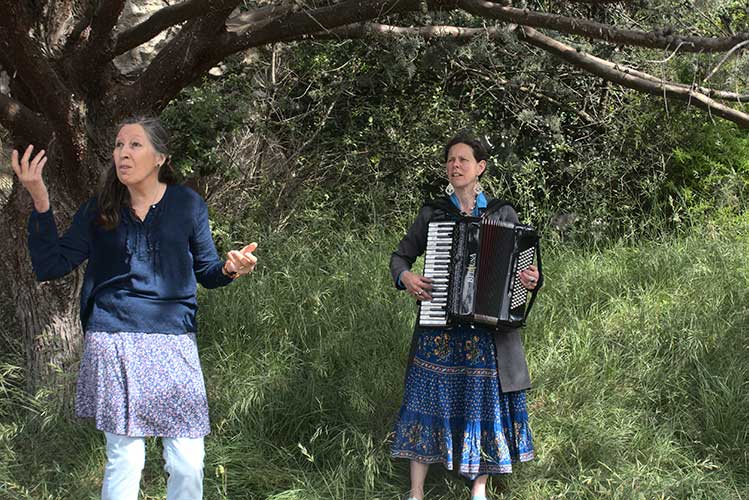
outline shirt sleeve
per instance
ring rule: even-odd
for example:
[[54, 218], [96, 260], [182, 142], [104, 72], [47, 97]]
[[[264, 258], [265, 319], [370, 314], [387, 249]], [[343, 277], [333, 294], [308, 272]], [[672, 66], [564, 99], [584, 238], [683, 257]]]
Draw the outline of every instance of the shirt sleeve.
[[52, 208], [41, 214], [34, 209], [28, 221], [28, 246], [33, 270], [38, 281], [46, 281], [56, 279], [68, 274], [89, 257], [91, 245], [91, 223], [96, 212], [94, 200], [89, 200], [77, 211], [70, 226], [61, 237], [59, 236]]
[[423, 207], [416, 219], [400, 242], [396, 250], [391, 254], [390, 265], [391, 276], [397, 289], [405, 289], [400, 279], [402, 273], [409, 270], [418, 256], [424, 253], [426, 246], [429, 219], [433, 210], [427, 207]]
[[206, 288], [215, 288], [227, 285], [234, 280], [223, 274], [222, 269], [224, 264], [224, 260], [220, 259], [216, 250], [209, 224], [208, 210], [204, 201], [200, 199], [198, 205], [196, 214], [194, 231], [190, 240], [190, 249], [193, 256], [193, 267], [196, 278], [199, 283]]

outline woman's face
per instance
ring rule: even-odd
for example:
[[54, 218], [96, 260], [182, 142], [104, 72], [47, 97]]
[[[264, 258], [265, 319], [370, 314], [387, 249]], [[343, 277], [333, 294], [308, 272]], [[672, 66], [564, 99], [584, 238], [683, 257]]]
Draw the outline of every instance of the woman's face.
[[138, 124], [130, 124], [122, 126], [117, 135], [113, 155], [117, 176], [120, 182], [127, 186], [132, 186], [158, 179], [159, 166], [164, 162], [165, 156], [155, 150], [143, 127]]
[[486, 167], [486, 161], [477, 162], [474, 156], [473, 149], [465, 143], [457, 143], [448, 150], [446, 165], [446, 169], [448, 180], [456, 190], [468, 187], [472, 188], [477, 181], [479, 176], [483, 173]]

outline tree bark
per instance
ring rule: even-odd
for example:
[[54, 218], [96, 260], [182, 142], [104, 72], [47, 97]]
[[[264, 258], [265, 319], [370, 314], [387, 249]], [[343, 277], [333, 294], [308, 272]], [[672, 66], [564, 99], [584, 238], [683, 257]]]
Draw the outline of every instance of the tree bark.
[[[26, 356], [26, 377], [28, 390], [32, 392], [45, 391], [55, 396], [69, 413], [72, 406], [74, 391], [74, 380], [81, 351], [82, 339], [77, 299], [82, 281], [82, 274], [79, 269], [66, 278], [55, 282], [39, 283], [34, 279], [26, 244], [26, 222], [31, 211], [31, 201], [29, 195], [15, 191], [1, 211], [0, 248], [4, 257], [0, 261], [3, 292], [9, 295], [16, 307], [16, 318], [23, 340]], [[63, 201], [58, 194], [55, 201], [57, 220], [71, 220], [73, 200]]]
[[[24, 343], [27, 387], [31, 393], [43, 391], [59, 403], [66, 413], [70, 414], [73, 408], [76, 374], [82, 348], [83, 338], [79, 317], [79, 296], [83, 275], [83, 267], [64, 278], [50, 282], [38, 283], [33, 273], [27, 245], [27, 223], [33, 207], [31, 198], [22, 186], [15, 182], [13, 191], [0, 212], [0, 247], [3, 257], [0, 261], [0, 285], [6, 297], [16, 305], [15, 316]], [[46, 126], [46, 122], [26, 108], [4, 96], [0, 96], [0, 123], [13, 124], [14, 120], [22, 121], [24, 126], [15, 127], [16, 148], [34, 142], [35, 150], [46, 149], [49, 160], [44, 172], [58, 229], [62, 235], [78, 206], [94, 193], [102, 172], [96, 159], [109, 158], [109, 143], [101, 139], [102, 135], [87, 133], [84, 126], [70, 127], [67, 135], [72, 138], [86, 154], [81, 156], [72, 164], [65, 161], [58, 139]], [[86, 121], [95, 129], [110, 130], [112, 120], [106, 115], [88, 116]], [[75, 104], [83, 109], [87, 107], [82, 100]]]

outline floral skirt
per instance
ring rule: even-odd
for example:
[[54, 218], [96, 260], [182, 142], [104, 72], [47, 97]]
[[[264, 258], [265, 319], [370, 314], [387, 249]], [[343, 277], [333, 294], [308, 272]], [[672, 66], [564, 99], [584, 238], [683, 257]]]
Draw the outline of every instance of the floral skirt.
[[115, 434], [136, 437], [149, 436], [198, 438], [210, 433], [206, 392], [194, 334], [173, 335], [153, 333], [87, 332], [76, 392], [76, 414], [80, 417], [94, 420], [97, 429]]
[[484, 474], [512, 473], [512, 463], [532, 460], [535, 456], [528, 421], [525, 391], [502, 393], [499, 385], [493, 334], [483, 329], [459, 326], [447, 330], [434, 329], [421, 331], [417, 340], [417, 350], [407, 376], [403, 402], [396, 425], [392, 453], [394, 457], [406, 458], [423, 463], [443, 463], [445, 467], [471, 479]]

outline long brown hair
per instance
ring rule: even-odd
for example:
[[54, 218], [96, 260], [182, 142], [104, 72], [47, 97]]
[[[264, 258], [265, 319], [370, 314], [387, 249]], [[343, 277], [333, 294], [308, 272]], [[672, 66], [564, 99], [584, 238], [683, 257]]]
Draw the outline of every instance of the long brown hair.
[[[121, 208], [130, 206], [131, 201], [128, 189], [118, 179], [114, 160], [112, 160], [110, 168], [106, 172], [101, 190], [97, 202], [99, 214], [97, 223], [107, 230], [111, 230], [117, 227], [120, 221]], [[168, 184], [173, 184], [177, 182], [177, 176], [171, 164], [171, 158], [169, 154], [169, 135], [159, 118], [146, 116], [133, 116], [121, 122], [117, 128], [118, 133], [125, 125], [140, 125], [144, 130], [149, 140], [157, 152], [164, 155], [166, 159], [159, 169], [158, 176], [159, 181]]]

